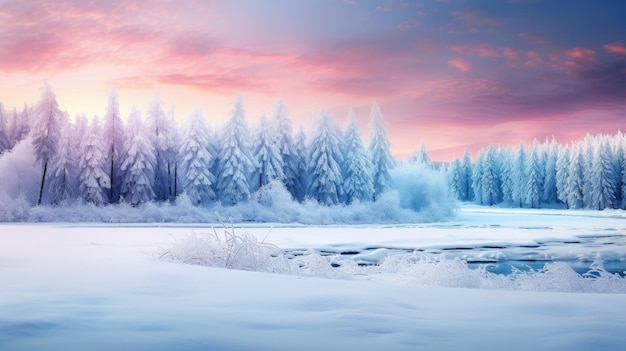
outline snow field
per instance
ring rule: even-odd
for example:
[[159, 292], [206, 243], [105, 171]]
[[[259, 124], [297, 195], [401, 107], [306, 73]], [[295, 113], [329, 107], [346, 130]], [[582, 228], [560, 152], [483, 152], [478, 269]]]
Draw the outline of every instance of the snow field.
[[[457, 286], [468, 286], [475, 278], [457, 260], [442, 261], [443, 267], [428, 263], [398, 275], [366, 273], [325, 279], [314, 276], [246, 271], [167, 262], [156, 256], [196, 232], [198, 236], [213, 231], [209, 226], [151, 226], [3, 224], [0, 228], [0, 350], [207, 350], [282, 350], [357, 349], [361, 350], [470, 349], [547, 350], [622, 350], [626, 339], [626, 294], [569, 293], [514, 291], [482, 286], [483, 290], [435, 286], [457, 281]], [[368, 245], [386, 247], [411, 247], [473, 245], [496, 242], [510, 245], [533, 242], [547, 238], [567, 240], [578, 235], [610, 231], [623, 234], [624, 217], [600, 218], [579, 216], [503, 213], [461, 213], [455, 222], [398, 226], [273, 227], [249, 224], [235, 228], [235, 234], [249, 232], [248, 241], [271, 243], [281, 248], [348, 250]], [[543, 275], [545, 286], [583, 279], [557, 267]], [[440, 276], [442, 281], [426, 280]], [[457, 274], [442, 275], [445, 270]]]

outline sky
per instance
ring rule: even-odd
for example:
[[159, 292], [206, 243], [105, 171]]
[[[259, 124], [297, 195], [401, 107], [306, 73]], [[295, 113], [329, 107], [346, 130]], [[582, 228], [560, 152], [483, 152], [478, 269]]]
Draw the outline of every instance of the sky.
[[325, 107], [344, 128], [349, 109], [353, 107], [365, 140], [371, 103], [377, 101], [387, 122], [393, 153], [399, 158], [407, 157], [424, 143], [433, 160], [449, 161], [467, 148], [473, 153], [489, 144], [514, 146], [555, 136], [561, 144], [582, 138], [586, 133], [615, 133], [626, 126], [626, 2], [619, 0], [449, 0], [395, 1], [334, 0], [304, 1], [274, 0], [219, 0], [161, 1], [135, 0], [86, 1], [82, 0], [32, 1], [0, 0], [0, 100], [8, 112], [36, 102], [46, 79], [51, 84], [61, 107], [70, 114], [103, 115], [110, 89], [117, 89], [122, 116], [127, 116], [134, 103], [144, 112], [157, 89], [169, 110], [172, 106], [178, 119], [183, 121], [198, 107], [213, 125], [226, 121], [236, 93], [242, 93], [249, 123], [255, 123], [263, 112], [270, 117], [279, 98], [284, 101], [296, 130], [302, 124], [309, 131], [318, 109]]

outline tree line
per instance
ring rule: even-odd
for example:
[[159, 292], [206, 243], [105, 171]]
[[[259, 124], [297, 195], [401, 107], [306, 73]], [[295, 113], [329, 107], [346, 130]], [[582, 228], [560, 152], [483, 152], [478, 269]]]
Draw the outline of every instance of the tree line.
[[542, 143], [535, 140], [528, 149], [522, 144], [515, 150], [509, 147], [495, 147], [491, 145], [480, 151], [475, 161], [471, 161], [467, 151], [462, 159], [455, 159], [447, 169], [447, 179], [451, 193], [457, 198], [463, 201], [474, 201], [479, 204], [491, 206], [498, 204], [520, 207], [540, 208], [545, 205], [562, 204], [571, 209], [626, 209], [626, 159], [623, 154], [626, 143], [623, 133], [619, 132], [614, 135], [587, 135], [581, 140], [562, 146], [553, 138]]
[[[242, 96], [236, 95], [225, 126], [210, 127], [199, 110], [195, 110], [182, 125], [175, 120], [173, 112], [165, 112], [159, 93], [155, 95], [144, 114], [134, 106], [124, 124], [120, 115], [117, 93], [111, 90], [102, 119], [96, 116], [90, 121], [82, 114], [71, 120], [66, 112], [61, 111], [51, 87], [46, 82], [38, 102], [7, 119], [0, 102], [0, 155], [23, 140], [32, 143], [36, 159], [41, 168], [37, 203], [59, 205], [74, 198], [97, 205], [125, 202], [135, 205], [150, 201], [171, 201], [183, 193], [197, 206], [215, 202], [229, 205], [247, 201], [253, 193], [272, 183], [280, 182], [296, 201], [313, 200], [325, 205], [348, 204], [355, 202], [374, 201], [384, 192], [393, 187], [390, 172], [398, 162], [391, 154], [386, 125], [378, 105], [372, 104], [370, 112], [370, 137], [366, 147], [362, 141], [353, 110], [349, 111], [347, 128], [343, 132], [327, 110], [320, 110], [311, 137], [307, 138], [302, 128], [294, 134], [288, 111], [281, 101], [277, 102], [272, 117], [262, 115], [255, 129], [248, 124]], [[530, 147], [520, 144], [517, 149], [489, 146], [479, 152], [475, 160], [471, 159], [469, 152], [447, 164], [433, 164], [423, 143], [405, 162], [439, 170], [446, 179], [451, 196], [462, 201], [473, 201], [479, 204], [537, 208], [557, 204], [573, 209], [626, 208], [626, 137], [620, 132], [614, 135], [588, 135], [581, 140], [562, 146], [553, 138], [542, 143], [535, 140]]]
[[59, 205], [76, 198], [97, 205], [125, 202], [135, 205], [151, 201], [171, 201], [184, 192], [195, 205], [204, 205], [216, 201], [229, 205], [248, 200], [252, 193], [273, 182], [281, 182], [296, 201], [311, 199], [324, 205], [349, 204], [358, 201], [373, 201], [391, 186], [390, 171], [396, 162], [391, 154], [385, 122], [377, 103], [372, 104], [370, 115], [370, 140], [366, 149], [362, 141], [353, 111], [349, 111], [349, 124], [344, 133], [326, 110], [319, 111], [316, 125], [309, 140], [301, 128], [294, 136], [288, 112], [281, 100], [277, 103], [272, 117], [261, 116], [257, 129], [252, 130], [247, 121], [242, 96], [237, 94], [226, 124], [220, 128], [213, 128], [206, 123], [200, 110], [195, 110], [183, 125], [176, 122], [173, 112], [165, 112], [159, 93], [155, 94], [144, 115], [134, 106], [125, 124], [120, 116], [117, 92], [110, 93], [103, 117], [94, 116], [90, 122], [83, 114], [72, 120], [61, 110], [50, 85], [45, 83], [39, 100], [34, 107], [25, 106], [21, 113], [14, 112], [9, 124], [0, 105], [0, 154], [25, 139], [31, 142], [41, 173], [37, 203]]

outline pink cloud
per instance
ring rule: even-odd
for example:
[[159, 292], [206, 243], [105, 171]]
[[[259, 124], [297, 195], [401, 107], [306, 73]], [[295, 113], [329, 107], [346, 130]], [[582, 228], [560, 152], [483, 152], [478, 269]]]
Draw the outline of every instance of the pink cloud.
[[[0, 40], [0, 71], [55, 72], [85, 66], [91, 63], [103, 63], [138, 62], [146, 57], [137, 54], [138, 48], [146, 49], [162, 39], [160, 30], [134, 23], [130, 25], [120, 18], [122, 13], [133, 14], [132, 6], [125, 3], [104, 3], [77, 1], [34, 2], [7, 2], [0, 5], [0, 25], [5, 28]], [[152, 6], [156, 9], [160, 6]]]
[[459, 58], [448, 60], [448, 64], [458, 69], [462, 72], [467, 72], [471, 70], [471, 66], [469, 62], [465, 60]]
[[235, 72], [224, 72], [219, 74], [195, 74], [191, 75], [181, 74], [164, 74], [146, 75], [126, 77], [113, 80], [109, 83], [118, 87], [123, 88], [127, 87], [134, 88], [149, 88], [155, 84], [161, 84], [190, 87], [195, 89], [211, 91], [215, 93], [227, 94], [231, 94], [239, 90], [252, 91], [268, 91], [268, 86], [264, 84], [262, 79], [250, 74], [242, 74]]
[[518, 59], [520, 56], [521, 58], [521, 52], [517, 50], [510, 48], [504, 48], [503, 51], [503, 56], [508, 59], [513, 60]]
[[619, 42], [615, 42], [604, 45], [605, 50], [610, 53], [620, 55], [626, 55], [626, 46], [624, 43], [617, 41]]
[[451, 45], [450, 49], [455, 52], [467, 55], [475, 55], [479, 56], [484, 57], [496, 58], [500, 56], [496, 51], [491, 48], [486, 44], [458, 44], [456, 45]]
[[579, 61], [591, 62], [596, 62], [595, 51], [590, 49], [582, 48], [577, 47], [567, 51], [566, 53], [569, 58]]
[[406, 93], [411, 99], [420, 98], [432, 102], [457, 101], [474, 95], [488, 93], [495, 94], [501, 94], [507, 92], [506, 88], [502, 87], [499, 83], [490, 80], [477, 78], [449, 77], [448, 78], [436, 79], [428, 81], [413, 89], [407, 91]]
[[543, 64], [543, 60], [540, 55], [540, 54], [535, 51], [529, 51], [526, 55], [527, 61], [526, 59], [525, 65], [529, 67], [537, 67]]

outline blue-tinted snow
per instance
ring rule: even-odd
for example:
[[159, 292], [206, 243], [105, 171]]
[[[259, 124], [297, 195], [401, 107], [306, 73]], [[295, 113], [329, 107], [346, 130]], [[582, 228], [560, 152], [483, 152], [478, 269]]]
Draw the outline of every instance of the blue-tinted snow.
[[[478, 270], [465, 269], [462, 261], [454, 260], [411, 266], [395, 275], [360, 275], [342, 279], [325, 279], [300, 275], [262, 273], [174, 263], [158, 259], [155, 255], [195, 231], [199, 235], [211, 228], [152, 227], [7, 224], [0, 226], [0, 350], [208, 350], [317, 350], [321, 349], [400, 350], [430, 349], [445, 350], [475, 349], [540, 350], [621, 350], [626, 340], [626, 294], [592, 294], [514, 291], [498, 289], [498, 278], [491, 278], [492, 288], [474, 289], [447, 288], [442, 286], [472, 286], [485, 281]], [[626, 221], [619, 212], [603, 218], [582, 215], [566, 216], [556, 213], [536, 212], [525, 214], [470, 211], [461, 213], [458, 219], [451, 223], [396, 226], [325, 227], [278, 227], [271, 229], [252, 224], [236, 228], [283, 248], [350, 250], [368, 245], [391, 248], [460, 246], [476, 248], [489, 242], [511, 247], [544, 240], [554, 243], [597, 233], [624, 234]], [[578, 291], [590, 282], [567, 267], [556, 265], [525, 283], [545, 290]], [[567, 245], [553, 244], [555, 250]]]

